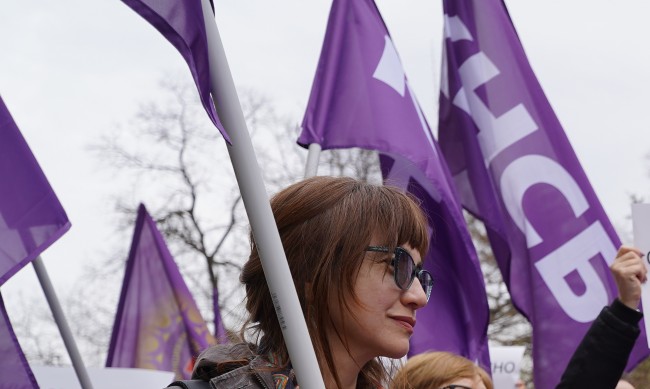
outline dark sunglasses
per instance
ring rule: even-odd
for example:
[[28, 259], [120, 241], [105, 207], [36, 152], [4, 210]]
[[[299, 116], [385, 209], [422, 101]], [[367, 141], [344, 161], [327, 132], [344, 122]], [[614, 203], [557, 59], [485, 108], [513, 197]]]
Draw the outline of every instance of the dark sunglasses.
[[[425, 293], [428, 302], [430, 297], [433, 285], [433, 279], [430, 273], [426, 270], [422, 269], [421, 265], [416, 266], [412, 257], [403, 247], [397, 247], [394, 251], [394, 256], [390, 263], [394, 270], [394, 280], [397, 286], [402, 290], [408, 290], [412, 284], [415, 277], [417, 277]], [[390, 253], [389, 248], [384, 246], [368, 246], [365, 251], [374, 252]]]

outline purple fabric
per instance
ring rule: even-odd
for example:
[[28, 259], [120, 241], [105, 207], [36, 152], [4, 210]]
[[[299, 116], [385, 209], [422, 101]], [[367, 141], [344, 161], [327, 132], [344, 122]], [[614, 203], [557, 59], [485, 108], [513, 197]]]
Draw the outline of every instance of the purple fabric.
[[174, 372], [177, 379], [189, 378], [196, 358], [201, 351], [215, 342], [206, 325], [160, 233], [143, 205], [140, 205], [130, 252], [127, 262], [124, 280], [109, 349], [106, 366], [111, 367], [144, 368]]
[[215, 287], [213, 290], [213, 302], [214, 324], [215, 328], [214, 333], [216, 339], [218, 343], [222, 344], [228, 342], [227, 332], [223, 324], [222, 318], [220, 313], [219, 300], [219, 295], [218, 288]]
[[43, 252], [47, 248], [69, 230], [70, 223], [64, 210], [11, 116], [1, 97], [0, 100], [0, 285]]
[[23, 389], [38, 389], [39, 387], [24, 355], [13, 330], [1, 295], [0, 296], [0, 388]]
[[438, 147], [406, 80], [401, 64], [388, 33], [374, 2], [367, 0], [334, 0], [330, 15], [326, 35], [301, 134], [298, 141], [303, 146], [318, 142], [323, 149], [357, 147], [377, 150], [384, 153], [381, 159], [383, 172], [386, 183], [407, 189], [420, 198], [432, 228], [432, 247], [425, 260], [425, 266], [436, 280], [429, 305], [418, 312], [416, 329], [411, 342], [411, 355], [432, 349], [450, 351], [481, 362], [490, 372], [486, 333], [489, 315], [484, 283], [476, 253], [466, 227], [449, 173], [440, 156]]
[[[492, 247], [515, 304], [533, 325], [533, 351], [535, 384], [538, 389], [554, 388], [570, 357], [592, 321], [616, 295], [616, 288], [607, 266], [615, 257], [620, 241], [597, 198], [561, 126], [545, 96], [528, 62], [504, 4], [497, 0], [444, 0], [445, 36], [440, 102], [439, 133], [440, 145], [466, 208], [485, 222]], [[629, 369], [649, 353], [644, 339], [640, 339], [630, 359]]]
[[201, 0], [121, 0], [151, 24], [178, 50], [185, 60], [189, 67], [199, 92], [200, 98], [207, 114], [229, 144], [229, 137], [219, 119], [211, 97], [210, 67], [208, 53], [208, 48], [206, 32], [201, 4]]

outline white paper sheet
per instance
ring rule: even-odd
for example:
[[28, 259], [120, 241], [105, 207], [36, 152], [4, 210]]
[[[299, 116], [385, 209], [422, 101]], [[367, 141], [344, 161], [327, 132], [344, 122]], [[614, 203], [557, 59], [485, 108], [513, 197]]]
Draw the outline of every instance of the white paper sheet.
[[520, 373], [522, 361], [525, 350], [525, 346], [490, 346], [490, 357], [492, 365], [492, 374], [493, 384], [495, 389], [514, 389], [516, 383], [520, 377]]
[[[644, 264], [650, 273], [650, 264], [649, 260], [650, 256], [650, 204], [632, 204], [632, 214], [634, 237], [634, 245], [644, 253]], [[646, 302], [642, 305], [643, 313], [646, 318], [645, 325], [646, 334], [650, 334], [650, 282], [647, 282], [642, 285], [642, 302]], [[649, 349], [650, 347], [650, 336], [647, 337]]]

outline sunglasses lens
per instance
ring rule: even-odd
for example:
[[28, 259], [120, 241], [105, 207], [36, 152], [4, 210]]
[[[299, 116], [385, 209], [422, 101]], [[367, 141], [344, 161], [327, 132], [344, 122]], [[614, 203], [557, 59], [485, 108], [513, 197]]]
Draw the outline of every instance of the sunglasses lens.
[[418, 275], [418, 278], [425, 292], [428, 302], [433, 286], [433, 279], [431, 275], [428, 271], [420, 271]]
[[414, 270], [414, 262], [411, 256], [404, 250], [398, 249], [395, 254], [396, 266], [395, 270], [396, 272], [396, 280], [399, 287], [404, 290], [408, 289], [411, 283]]

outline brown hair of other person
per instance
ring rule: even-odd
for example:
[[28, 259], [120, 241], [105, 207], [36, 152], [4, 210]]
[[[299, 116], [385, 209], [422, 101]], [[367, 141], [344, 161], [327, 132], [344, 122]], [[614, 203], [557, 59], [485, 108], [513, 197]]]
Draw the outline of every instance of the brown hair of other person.
[[490, 377], [486, 371], [466, 358], [449, 352], [428, 352], [416, 355], [408, 359], [404, 366], [400, 369], [394, 378], [393, 388], [400, 389], [422, 389], [439, 388], [446, 384], [462, 378], [474, 379], [477, 375], [480, 377], [487, 389], [493, 389], [493, 385]]

